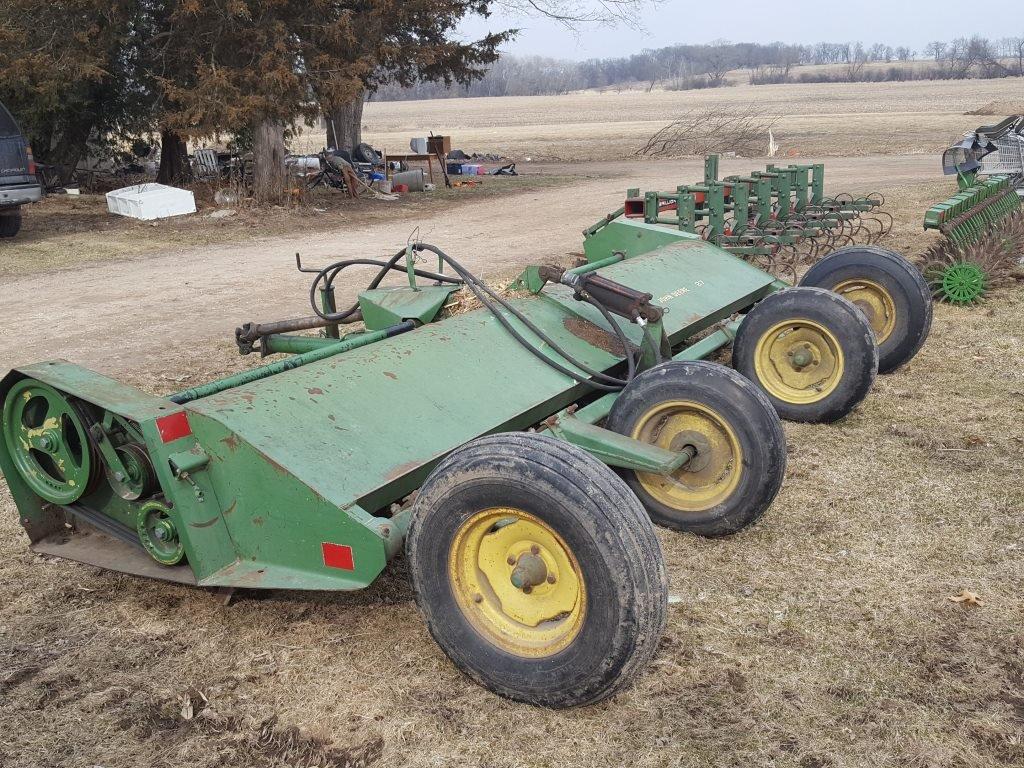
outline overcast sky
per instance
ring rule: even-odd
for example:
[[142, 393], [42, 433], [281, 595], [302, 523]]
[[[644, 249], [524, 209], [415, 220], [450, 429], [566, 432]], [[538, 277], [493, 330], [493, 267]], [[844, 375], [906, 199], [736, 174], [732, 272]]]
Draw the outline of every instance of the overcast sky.
[[774, 42], [802, 43], [856, 41], [908, 46], [919, 52], [930, 41], [979, 34], [991, 37], [1024, 36], [1024, 0], [988, 0], [982, 4], [957, 0], [805, 0], [727, 0], [721, 3], [696, 0], [667, 0], [641, 14], [645, 31], [585, 25], [576, 37], [555, 21], [496, 13], [486, 20], [476, 18], [463, 24], [462, 33], [475, 38], [486, 32], [521, 27], [520, 37], [505, 48], [508, 53], [572, 59], [601, 58], [628, 55], [649, 48], [685, 43], [704, 43], [723, 38], [733, 42]]

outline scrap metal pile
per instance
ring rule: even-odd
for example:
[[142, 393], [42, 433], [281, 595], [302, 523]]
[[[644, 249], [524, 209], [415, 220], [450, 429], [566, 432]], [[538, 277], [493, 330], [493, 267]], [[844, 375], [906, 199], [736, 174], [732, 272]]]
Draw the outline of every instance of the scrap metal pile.
[[877, 244], [890, 233], [893, 217], [881, 209], [885, 201], [880, 193], [855, 196], [851, 194], [825, 195], [825, 170], [823, 164], [790, 165], [786, 166], [768, 165], [765, 170], [719, 179], [719, 155], [706, 157], [704, 180], [701, 184], [679, 186], [671, 192], [628, 190], [624, 206], [583, 232], [589, 238], [612, 220], [621, 217], [675, 227], [684, 232], [694, 233], [726, 250], [756, 263], [775, 275], [796, 282], [798, 265], [816, 262], [822, 255], [844, 246], [859, 244]]
[[923, 270], [936, 300], [963, 305], [976, 303], [991, 289], [1005, 282], [1018, 270], [1024, 249], [1024, 213], [1021, 200], [1024, 195], [1024, 116], [1015, 115], [991, 126], [982, 126], [966, 135], [944, 152], [942, 160], [944, 174], [957, 176], [958, 192], [946, 200], [931, 207], [925, 214], [924, 229], [940, 232], [945, 237], [926, 252]]

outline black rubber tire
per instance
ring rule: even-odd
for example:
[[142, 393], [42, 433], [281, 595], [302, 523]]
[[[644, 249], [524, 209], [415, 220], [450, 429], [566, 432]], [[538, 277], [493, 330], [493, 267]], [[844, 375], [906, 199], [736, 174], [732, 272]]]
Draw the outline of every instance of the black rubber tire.
[[871, 245], [854, 245], [838, 249], [811, 267], [800, 281], [800, 286], [811, 286], [832, 290], [841, 283], [849, 280], [864, 279], [870, 280], [883, 287], [892, 299], [896, 312], [895, 326], [889, 336], [879, 344], [879, 373], [883, 374], [893, 372], [911, 360], [921, 348], [928, 336], [932, 322], [933, 308], [930, 290], [920, 270], [897, 252]]
[[733, 534], [756, 522], [772, 504], [783, 483], [786, 464], [786, 437], [779, 418], [767, 396], [749, 380], [730, 368], [705, 361], [670, 361], [654, 367], [633, 379], [617, 398], [605, 423], [606, 428], [628, 436], [632, 435], [643, 415], [658, 403], [674, 400], [691, 400], [711, 408], [729, 424], [735, 434], [743, 455], [742, 472], [738, 485], [723, 501], [701, 512], [682, 511], [664, 504], [649, 493], [633, 470], [621, 470], [620, 474], [642, 503], [655, 523], [673, 529], [710, 537]]
[[381, 155], [370, 145], [366, 143], [360, 143], [354, 149], [352, 153], [353, 158], [358, 162], [370, 163], [375, 165], [381, 162]]
[[17, 235], [20, 230], [22, 222], [22, 214], [20, 208], [14, 208], [14, 211], [0, 211], [0, 238], [12, 238]]
[[[845, 298], [824, 289], [813, 287], [799, 287], [787, 289], [771, 294], [753, 307], [740, 325], [733, 345], [733, 366], [742, 374], [763, 389], [781, 418], [796, 422], [829, 423], [845, 417], [864, 399], [870, 390], [878, 370], [878, 351], [873, 331], [865, 315]], [[831, 331], [844, 355], [844, 372], [833, 390], [819, 399], [804, 403], [792, 403], [778, 398], [760, 381], [755, 366], [755, 355], [758, 342], [774, 325], [789, 319], [805, 319], [816, 323]]]
[[[605, 465], [580, 449], [551, 437], [524, 433], [506, 433], [476, 439], [447, 456], [426, 480], [416, 500], [406, 545], [417, 603], [432, 636], [456, 666], [475, 681], [504, 697], [552, 708], [594, 704], [629, 684], [652, 658], [665, 625], [668, 589], [665, 563], [654, 529], [641, 504], [621, 479]], [[480, 510], [512, 506], [532, 514], [558, 533], [576, 558], [586, 586], [586, 613], [578, 633], [568, 646], [552, 655], [536, 658], [516, 655], [503, 649], [475, 629], [457, 603], [448, 570], [450, 548], [461, 525]]]

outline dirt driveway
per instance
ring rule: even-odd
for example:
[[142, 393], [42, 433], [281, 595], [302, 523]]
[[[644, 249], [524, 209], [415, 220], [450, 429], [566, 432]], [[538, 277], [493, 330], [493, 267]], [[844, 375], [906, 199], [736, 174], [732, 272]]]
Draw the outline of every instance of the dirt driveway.
[[[294, 254], [300, 251], [306, 264], [319, 266], [333, 259], [356, 256], [375, 257], [391, 255], [416, 233], [420, 240], [438, 245], [483, 276], [511, 273], [526, 265], [561, 257], [581, 247], [580, 230], [620, 205], [624, 187], [671, 188], [682, 181], [700, 179], [702, 171], [699, 161], [630, 162], [537, 166], [527, 171], [575, 177], [571, 185], [546, 188], [478, 202], [464, 201], [430, 217], [402, 212], [394, 219], [359, 227], [359, 222], [333, 231], [316, 231], [244, 244], [195, 248], [113, 262], [84, 265], [57, 273], [43, 273], [6, 279], [0, 287], [0, 361], [5, 367], [58, 356], [109, 374], [161, 364], [211, 340], [229, 340], [240, 322], [309, 314], [305, 299], [310, 277], [295, 271]], [[860, 193], [936, 179], [936, 159], [929, 155], [829, 159], [826, 178], [831, 191]], [[749, 159], [725, 159], [723, 174], [745, 172], [759, 163]], [[352, 299], [363, 284], [361, 277], [339, 298]]]

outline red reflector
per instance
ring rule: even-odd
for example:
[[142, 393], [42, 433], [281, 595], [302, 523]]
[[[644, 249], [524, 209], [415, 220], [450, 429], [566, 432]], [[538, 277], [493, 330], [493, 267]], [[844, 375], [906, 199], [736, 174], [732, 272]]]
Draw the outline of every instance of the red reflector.
[[177, 413], [162, 417], [156, 420], [156, 424], [161, 438], [164, 443], [168, 443], [190, 435], [192, 434], [186, 412], [182, 411]]
[[355, 570], [352, 550], [350, 546], [324, 542], [323, 541], [322, 546], [323, 559], [325, 566], [335, 568], [351, 571]]

